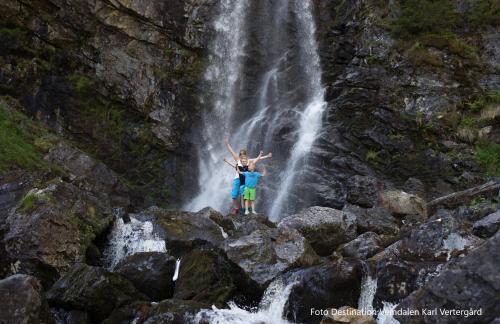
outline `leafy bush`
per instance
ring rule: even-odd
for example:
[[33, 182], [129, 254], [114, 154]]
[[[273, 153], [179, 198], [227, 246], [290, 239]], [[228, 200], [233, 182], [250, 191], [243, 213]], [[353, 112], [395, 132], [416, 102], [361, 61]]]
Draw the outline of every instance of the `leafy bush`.
[[35, 127], [27, 118], [16, 112], [8, 110], [5, 106], [0, 103], [0, 171], [6, 171], [18, 167], [31, 170], [35, 169], [39, 169], [45, 165], [43, 161], [40, 153], [33, 144], [34, 139], [32, 133], [24, 129], [23, 126], [33, 128]]
[[485, 169], [487, 176], [500, 176], [500, 144], [492, 142], [479, 142], [476, 146], [475, 158], [479, 165], [480, 165]]

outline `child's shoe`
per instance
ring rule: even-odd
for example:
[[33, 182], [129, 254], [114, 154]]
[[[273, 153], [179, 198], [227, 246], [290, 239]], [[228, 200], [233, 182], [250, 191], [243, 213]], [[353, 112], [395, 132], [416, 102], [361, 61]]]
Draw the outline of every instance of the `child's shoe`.
[[258, 213], [254, 210], [256, 209], [252, 209], [252, 214], [256, 214]]
[[244, 208], [240, 208], [239, 211], [240, 215], [244, 215], [245, 213], [245, 209]]
[[238, 208], [232, 208], [231, 211], [231, 215], [236, 216], [237, 215], [239, 211]]
[[247, 215], [249, 215], [249, 211], [250, 210], [246, 209], [244, 214]]

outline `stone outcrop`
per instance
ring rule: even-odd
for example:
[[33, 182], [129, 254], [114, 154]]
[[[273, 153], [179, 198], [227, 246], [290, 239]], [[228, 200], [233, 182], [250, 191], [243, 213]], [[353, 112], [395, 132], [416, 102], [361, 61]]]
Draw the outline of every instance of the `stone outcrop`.
[[0, 281], [0, 306], [2, 311], [0, 313], [0, 322], [7, 323], [28, 323], [26, 324], [37, 323], [48, 324], [53, 322], [43, 290], [39, 281], [34, 277], [26, 275], [17, 274], [4, 279]]
[[349, 241], [355, 238], [356, 234], [356, 222], [355, 218], [352, 214], [343, 212], [335, 209], [323, 207], [310, 207], [297, 214], [283, 218], [278, 225], [279, 228], [292, 228], [297, 230], [306, 238], [317, 253], [323, 256], [331, 254], [335, 250], [338, 245]]

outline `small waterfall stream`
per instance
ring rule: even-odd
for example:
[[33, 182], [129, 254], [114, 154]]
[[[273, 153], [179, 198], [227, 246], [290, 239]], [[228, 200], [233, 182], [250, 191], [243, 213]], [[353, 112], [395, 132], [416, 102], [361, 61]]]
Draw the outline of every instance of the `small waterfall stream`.
[[291, 291], [296, 282], [285, 284], [282, 278], [278, 278], [270, 284], [264, 293], [262, 300], [257, 309], [253, 310], [246, 310], [233, 303], [229, 303], [229, 309], [219, 309], [213, 306], [212, 310], [204, 310], [199, 312], [196, 316], [194, 323], [198, 323], [202, 319], [207, 320], [212, 324], [291, 324], [283, 316], [284, 309]]
[[125, 222], [121, 216], [122, 215], [116, 215], [116, 221], [109, 235], [108, 244], [105, 249], [103, 255], [106, 264], [109, 269], [113, 269], [122, 259], [129, 255], [139, 252], [166, 252], [166, 246], [164, 240], [154, 233], [153, 223], [146, 220], [140, 220], [131, 213], [129, 222]]

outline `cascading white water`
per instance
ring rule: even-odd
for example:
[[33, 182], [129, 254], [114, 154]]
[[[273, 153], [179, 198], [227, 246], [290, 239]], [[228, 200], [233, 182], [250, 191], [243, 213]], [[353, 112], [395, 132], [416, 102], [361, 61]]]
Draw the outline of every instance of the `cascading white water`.
[[203, 319], [207, 320], [212, 324], [290, 324], [290, 322], [283, 318], [283, 312], [291, 290], [296, 283], [295, 281], [285, 285], [281, 278], [278, 278], [269, 285], [265, 292], [262, 300], [257, 310], [253, 311], [249, 311], [241, 308], [231, 302], [229, 304], [229, 309], [219, 309], [213, 306], [211, 310], [203, 310], [198, 313], [194, 321], [196, 323]]
[[224, 0], [220, 2], [219, 14], [214, 25], [216, 37], [211, 46], [210, 63], [205, 74], [205, 79], [209, 85], [214, 100], [211, 103], [213, 107], [210, 111], [205, 113], [202, 135], [205, 140], [199, 143], [206, 143], [207, 147], [198, 148], [199, 160], [199, 181], [200, 193], [185, 206], [185, 210], [197, 211], [209, 205], [218, 210], [222, 210], [225, 202], [229, 200], [228, 195], [229, 181], [234, 174], [233, 170], [221, 164], [223, 157], [227, 156], [227, 151], [223, 144], [223, 139], [229, 131], [231, 117], [234, 111], [235, 93], [239, 77], [241, 73], [243, 52], [245, 44], [244, 28], [245, 18], [249, 2], [248, 0]]
[[400, 324], [400, 322], [396, 320], [393, 316], [394, 316], [394, 312], [398, 304], [391, 303], [387, 302], [383, 302], [383, 308], [378, 314], [377, 320], [377, 324]]
[[121, 217], [118, 217], [109, 236], [108, 244], [103, 253], [104, 259], [109, 269], [113, 269], [122, 259], [129, 255], [139, 252], [166, 252], [166, 248], [165, 241], [154, 233], [153, 228], [153, 224], [149, 221], [140, 221], [130, 214], [130, 222], [125, 223]]
[[[221, 4], [220, 14], [215, 23], [216, 36], [212, 46], [211, 66], [207, 69], [206, 80], [210, 87], [212, 98], [207, 100], [212, 107], [204, 117], [203, 134], [205, 141], [201, 141], [199, 166], [200, 170], [199, 184], [200, 192], [184, 208], [195, 211], [207, 206], [224, 211], [230, 204], [230, 188], [235, 172], [222, 163], [222, 159], [230, 155], [222, 143], [226, 132], [232, 135], [230, 141], [235, 149], [248, 148], [252, 158], [261, 150], [278, 152], [271, 162], [273, 170], [265, 184], [270, 188], [258, 198], [259, 209], [269, 214], [272, 220], [276, 220], [288, 212], [289, 194], [295, 188], [321, 126], [321, 118], [326, 105], [324, 101], [324, 90], [321, 84], [321, 72], [311, 1], [288, 0], [258, 1], [225, 0]], [[244, 46], [251, 42], [250, 50]]]
[[361, 291], [360, 296], [358, 302], [358, 309], [362, 311], [365, 315], [376, 316], [375, 310], [373, 306], [373, 302], [377, 287], [377, 277], [373, 278], [367, 273], [365, 273], [362, 279], [361, 286]]

